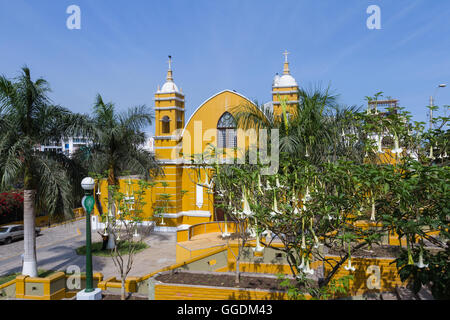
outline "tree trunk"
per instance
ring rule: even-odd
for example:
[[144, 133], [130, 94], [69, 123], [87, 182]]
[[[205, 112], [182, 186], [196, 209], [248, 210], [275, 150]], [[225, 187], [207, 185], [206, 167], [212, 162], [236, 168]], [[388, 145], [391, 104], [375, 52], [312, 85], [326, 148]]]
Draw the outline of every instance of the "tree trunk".
[[[116, 213], [115, 208], [116, 210], [113, 195], [113, 191], [109, 188], [110, 186], [114, 186], [116, 183], [115, 175], [114, 171], [114, 167], [115, 166], [111, 165], [109, 166], [107, 184], [108, 182], [108, 215], [110, 214], [115, 217]], [[115, 241], [112, 230], [112, 227], [108, 218], [108, 222], [107, 231], [109, 236], [108, 240], [107, 249], [111, 249], [110, 250], [115, 248]]]
[[35, 219], [35, 190], [24, 190], [24, 253], [22, 274], [27, 275], [31, 277], [37, 277], [38, 273], [37, 270], [36, 247]]
[[121, 288], [121, 300], [126, 300], [126, 296], [125, 283], [125, 278], [126, 277], [122, 276], [121, 283], [122, 287]]
[[238, 259], [236, 259], [236, 268], [235, 283], [238, 284], [240, 283], [240, 263]]
[[107, 181], [108, 185], [108, 206], [111, 210], [111, 212], [114, 216], [115, 214], [115, 206], [113, 196], [113, 191], [110, 190], [110, 187], [116, 185], [116, 180], [114, 170], [114, 166], [112, 165], [110, 165], [108, 171], [108, 177]]

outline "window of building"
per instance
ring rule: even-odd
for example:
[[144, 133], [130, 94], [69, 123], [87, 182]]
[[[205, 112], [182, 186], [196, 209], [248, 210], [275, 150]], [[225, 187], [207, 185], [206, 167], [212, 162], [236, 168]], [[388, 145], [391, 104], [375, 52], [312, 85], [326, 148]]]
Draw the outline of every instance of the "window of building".
[[217, 129], [217, 148], [237, 148], [236, 122], [234, 118], [229, 112], [225, 112], [221, 117], [218, 122]]
[[162, 133], [164, 134], [166, 134], [170, 133], [170, 118], [168, 116], [164, 116], [161, 121], [162, 129]]

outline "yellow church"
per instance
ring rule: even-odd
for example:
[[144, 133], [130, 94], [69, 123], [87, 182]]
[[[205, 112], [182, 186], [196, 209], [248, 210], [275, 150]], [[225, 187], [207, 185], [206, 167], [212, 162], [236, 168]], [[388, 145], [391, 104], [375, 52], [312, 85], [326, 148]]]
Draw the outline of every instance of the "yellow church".
[[[155, 231], [164, 232], [174, 232], [187, 229], [193, 225], [206, 222], [222, 221], [224, 216], [214, 211], [215, 198], [209, 187], [210, 183], [207, 172], [198, 169], [192, 160], [192, 156], [202, 154], [212, 145], [219, 149], [236, 151], [238, 141], [236, 123], [230, 111], [233, 107], [254, 103], [241, 94], [232, 90], [223, 90], [206, 99], [192, 114], [186, 122], [185, 113], [185, 96], [174, 80], [171, 57], [169, 55], [169, 66], [165, 83], [157, 89], [154, 97], [155, 123], [154, 148], [155, 156], [165, 173], [156, 179], [156, 184], [146, 195], [143, 219], [155, 222]], [[284, 100], [288, 106], [287, 111], [291, 108], [295, 108], [299, 101], [298, 91], [299, 87], [295, 79], [290, 73], [288, 58], [288, 52], [284, 52], [284, 65], [282, 75], [275, 74], [272, 84], [272, 101], [268, 103], [272, 105], [274, 115], [282, 115], [280, 99]], [[137, 180], [129, 177], [120, 179], [121, 191], [137, 188]], [[107, 184], [102, 182], [100, 190], [102, 194], [107, 194]]]

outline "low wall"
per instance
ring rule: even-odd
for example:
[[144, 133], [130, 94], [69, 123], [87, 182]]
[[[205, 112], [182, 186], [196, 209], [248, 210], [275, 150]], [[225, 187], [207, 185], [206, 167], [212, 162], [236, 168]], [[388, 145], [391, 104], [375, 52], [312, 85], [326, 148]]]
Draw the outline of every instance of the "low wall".
[[16, 298], [22, 299], [43, 300], [59, 300], [65, 297], [65, 290], [66, 276], [64, 272], [57, 272], [45, 278], [34, 278], [27, 276], [23, 276], [23, 275], [16, 277]]
[[[76, 295], [77, 292], [86, 288], [86, 276], [84, 275], [79, 276], [67, 275], [63, 272], [56, 272], [44, 278], [32, 277], [21, 275], [12, 280], [7, 283], [0, 285], [0, 295], [4, 297], [35, 300], [60, 300], [64, 298], [70, 298]], [[94, 276], [93, 283], [94, 287], [97, 287], [98, 283], [103, 279], [103, 275], [97, 272]], [[79, 277], [76, 282], [72, 280], [77, 277]]]
[[[98, 283], [98, 288], [112, 292], [119, 293], [121, 292], [122, 283], [121, 282], [119, 278], [119, 280], [115, 277], [111, 277], [107, 279]], [[142, 281], [142, 277], [128, 277], [125, 281], [125, 288], [126, 292], [138, 292], [137, 287], [137, 283]]]
[[1, 285], [0, 286], [0, 297], [15, 297], [16, 287], [16, 280], [14, 279]]

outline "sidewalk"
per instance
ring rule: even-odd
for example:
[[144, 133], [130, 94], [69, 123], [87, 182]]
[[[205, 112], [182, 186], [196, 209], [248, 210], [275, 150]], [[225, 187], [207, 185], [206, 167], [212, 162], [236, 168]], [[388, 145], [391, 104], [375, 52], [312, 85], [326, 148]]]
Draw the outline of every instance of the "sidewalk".
[[[61, 271], [66, 271], [69, 266], [74, 265], [79, 267], [83, 273], [85, 270], [85, 256], [78, 256], [74, 249], [85, 245], [85, 220], [80, 220], [69, 223], [42, 230], [42, 235], [36, 238], [38, 269]], [[143, 240], [149, 245], [149, 248], [142, 251], [135, 255], [133, 266], [128, 276], [141, 276], [171, 265], [176, 262], [176, 233], [153, 233]], [[17, 272], [21, 272], [21, 254], [23, 254], [23, 240], [12, 243], [8, 245], [0, 245], [0, 275], [4, 275]], [[100, 272], [106, 277], [119, 276], [111, 257], [99, 257], [93, 256], [93, 272]], [[102, 241], [100, 236], [96, 231], [92, 231], [92, 236], [93, 242]]]

